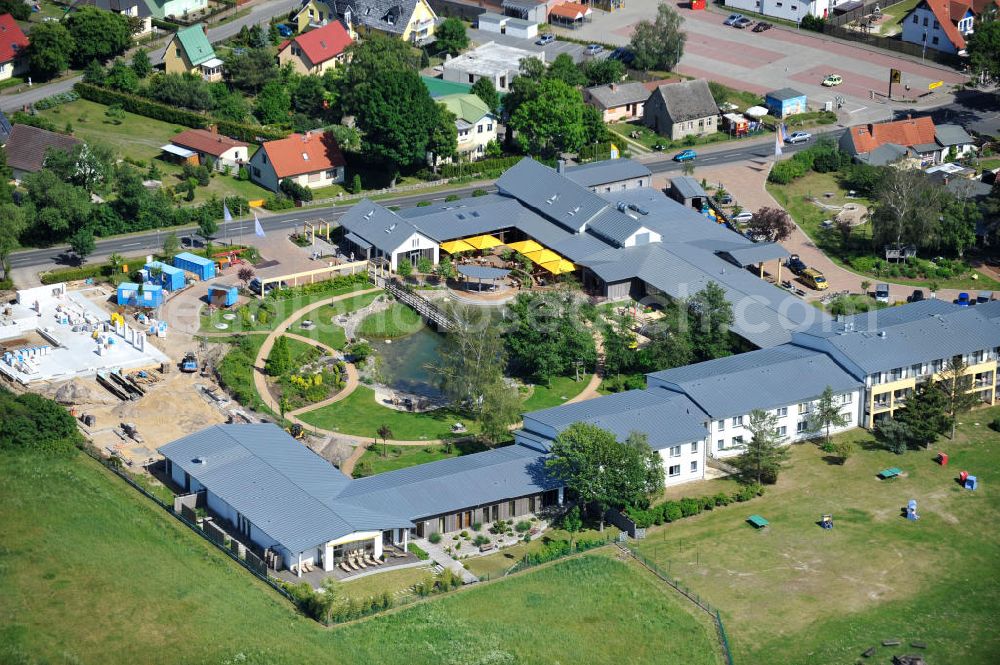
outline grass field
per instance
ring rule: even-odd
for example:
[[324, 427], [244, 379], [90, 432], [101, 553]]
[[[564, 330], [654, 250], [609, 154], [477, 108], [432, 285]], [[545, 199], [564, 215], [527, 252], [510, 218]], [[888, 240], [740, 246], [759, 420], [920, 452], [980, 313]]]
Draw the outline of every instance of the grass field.
[[[841, 467], [810, 444], [794, 446], [791, 462], [776, 485], [744, 510], [730, 507], [652, 530], [640, 549], [721, 610], [739, 663], [853, 663], [863, 650], [886, 639], [904, 639], [904, 646], [894, 650], [880, 648], [877, 662], [887, 662], [893, 653], [909, 652], [909, 640], [926, 641], [928, 663], [995, 664], [1000, 645], [997, 617], [1000, 606], [1000, 534], [990, 526], [1000, 519], [1000, 500], [993, 484], [1000, 453], [1000, 435], [984, 426], [1000, 413], [995, 408], [968, 415], [955, 442], [943, 439], [935, 450], [910, 452], [902, 456], [870, 448], [870, 435], [860, 430], [845, 434], [865, 447]], [[954, 479], [963, 468], [978, 476], [984, 484], [976, 493], [961, 489]], [[730, 484], [710, 481], [677, 489], [689, 496], [714, 492]], [[907, 476], [885, 483], [874, 478], [880, 468], [900, 466]], [[770, 528], [757, 532], [742, 522], [752, 512], [769, 519]], [[908, 499], [916, 499], [921, 520], [911, 523], [900, 516]], [[815, 524], [824, 512], [834, 515], [835, 528], [826, 532]], [[952, 456], [949, 467], [941, 467], [932, 461], [938, 449]]]
[[252, 665], [276, 664], [385, 662], [390, 653], [402, 655], [409, 664], [620, 663], [625, 652], [631, 664], [673, 662], [698, 665], [718, 664], [714, 639], [705, 616], [692, 614], [688, 603], [636, 567], [596, 553], [439, 598], [391, 614], [328, 630], [296, 614], [288, 602], [88, 458], [41, 460], [6, 454], [0, 456], [0, 520], [16, 538], [5, 538], [0, 549], [0, 588], [4, 588], [4, 602], [0, 604], [0, 662], [30, 665], [45, 663], [248, 663]]
[[[69, 122], [72, 126], [74, 135], [88, 142], [100, 142], [114, 147], [123, 158], [144, 162], [147, 166], [154, 161], [162, 173], [164, 185], [177, 186], [181, 181], [181, 167], [157, 158], [161, 153], [160, 147], [167, 144], [173, 136], [188, 128], [127, 112], [118, 125], [104, 114], [108, 106], [82, 99], [76, 101], [38, 112], [40, 116], [52, 121], [61, 129]], [[248, 181], [239, 181], [234, 177], [227, 177], [218, 172], [207, 187], [197, 187], [195, 203], [207, 200], [213, 194], [220, 196], [242, 196], [248, 199], [264, 198], [269, 192]]]
[[376, 431], [383, 423], [392, 429], [394, 440], [431, 440], [466, 436], [468, 432], [457, 436], [451, 432], [451, 426], [458, 422], [464, 423], [473, 434], [477, 431], [478, 426], [462, 415], [449, 409], [441, 409], [420, 413], [404, 412], [382, 406], [375, 401], [374, 392], [371, 388], [361, 385], [343, 400], [297, 416], [303, 421], [320, 428], [365, 437], [374, 437]]
[[532, 411], [560, 405], [583, 391], [587, 386], [590, 376], [585, 374], [576, 382], [573, 377], [555, 377], [551, 379], [549, 386], [535, 385], [530, 396], [524, 402], [523, 411]]
[[420, 315], [408, 306], [394, 301], [387, 309], [367, 315], [359, 324], [357, 330], [358, 336], [375, 339], [402, 337], [413, 333], [420, 329], [423, 325]]
[[476, 441], [454, 443], [448, 451], [444, 445], [412, 446], [385, 446], [387, 455], [383, 456], [383, 446], [381, 442], [372, 449], [367, 450], [359, 461], [356, 469], [362, 466], [370, 469], [372, 474], [376, 474], [449, 458], [481, 452], [487, 449], [485, 445]]
[[[585, 529], [574, 534], [560, 529], [552, 529], [545, 531], [543, 535], [527, 543], [523, 542], [489, 555], [473, 557], [463, 560], [463, 564], [474, 574], [484, 579], [493, 579], [501, 576], [523, 558], [525, 554], [538, 551], [543, 548], [547, 540], [588, 540], [615, 539], [620, 531], [614, 526], [606, 526], [603, 533], [593, 529]], [[484, 531], [488, 537], [489, 533]]]
[[[767, 184], [767, 190], [792, 217], [804, 232], [828, 258], [838, 265], [854, 272], [848, 262], [853, 256], [860, 256], [856, 250], [842, 248], [839, 234], [835, 231], [823, 229], [821, 225], [824, 220], [833, 219], [835, 211], [822, 209], [805, 198], [812, 196], [821, 198], [824, 203], [831, 205], [841, 205], [848, 202], [869, 206], [867, 199], [846, 199], [846, 192], [839, 184], [834, 173], [822, 173], [810, 172], [786, 185]], [[969, 277], [938, 280], [940, 288], [980, 290], [987, 289], [1000, 290], [1000, 283], [980, 272], [976, 280]], [[929, 280], [912, 279], [859, 274], [859, 286], [862, 279], [873, 281], [881, 279], [917, 287], [929, 288]], [[855, 228], [852, 235], [855, 240], [866, 240], [871, 238], [871, 226], [869, 222]], [[831, 198], [824, 197], [824, 193], [834, 193]], [[868, 247], [870, 243], [858, 243]], [[872, 255], [866, 250], [863, 255]]]
[[[376, 293], [372, 293], [357, 296], [323, 306], [302, 317], [290, 326], [289, 331], [325, 344], [339, 350], [343, 350], [347, 342], [344, 329], [332, 320], [336, 317], [360, 309], [368, 305], [382, 294]], [[302, 322], [307, 319], [312, 321], [316, 327], [308, 330], [301, 328]]]

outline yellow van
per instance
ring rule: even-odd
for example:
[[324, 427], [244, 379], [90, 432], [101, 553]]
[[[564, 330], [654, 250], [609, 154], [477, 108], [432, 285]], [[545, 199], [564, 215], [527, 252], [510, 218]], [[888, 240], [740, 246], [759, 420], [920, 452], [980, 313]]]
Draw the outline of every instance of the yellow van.
[[805, 285], [817, 290], [824, 290], [828, 289], [828, 284], [823, 274], [819, 271], [813, 268], [808, 268], [803, 271], [800, 274], [801, 279]]

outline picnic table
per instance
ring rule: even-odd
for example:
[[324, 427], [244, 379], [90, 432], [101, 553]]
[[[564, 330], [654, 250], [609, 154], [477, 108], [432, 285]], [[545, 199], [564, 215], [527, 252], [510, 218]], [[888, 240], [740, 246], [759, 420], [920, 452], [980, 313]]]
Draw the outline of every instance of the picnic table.
[[767, 520], [761, 516], [755, 514], [747, 517], [747, 522], [753, 526], [758, 529], [763, 528], [768, 526], [769, 524], [768, 520]]
[[897, 477], [901, 475], [902, 471], [899, 467], [891, 467], [890, 468], [884, 469], [877, 474], [878, 478], [885, 480]]

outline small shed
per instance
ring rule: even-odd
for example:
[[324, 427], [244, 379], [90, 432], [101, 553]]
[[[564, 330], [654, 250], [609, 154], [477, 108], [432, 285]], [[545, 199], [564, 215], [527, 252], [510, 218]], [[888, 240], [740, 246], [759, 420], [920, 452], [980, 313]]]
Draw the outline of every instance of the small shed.
[[117, 304], [123, 306], [148, 307], [152, 308], [160, 306], [163, 302], [163, 291], [161, 286], [157, 284], [147, 283], [141, 285], [129, 282], [124, 282], [119, 284], [117, 291]]
[[188, 252], [184, 252], [177, 254], [174, 258], [174, 266], [183, 270], [194, 273], [203, 281], [211, 279], [216, 276], [216, 265], [213, 260], [198, 256]]
[[219, 284], [211, 284], [208, 288], [207, 296], [210, 304], [217, 307], [229, 307], [236, 304], [238, 300], [238, 288], [234, 286]]
[[667, 195], [677, 202], [694, 209], [700, 211], [704, 208], [707, 202], [707, 194], [702, 187], [698, 180], [689, 176], [675, 176], [670, 179], [670, 185]]
[[181, 289], [185, 286], [185, 278], [183, 270], [158, 261], [153, 261], [143, 266], [149, 275], [149, 281], [157, 283], [169, 291], [175, 291]]
[[783, 88], [778, 90], [772, 91], [765, 95], [764, 106], [768, 109], [770, 114], [778, 118], [784, 118], [796, 114], [807, 112], [807, 95], [791, 88]]

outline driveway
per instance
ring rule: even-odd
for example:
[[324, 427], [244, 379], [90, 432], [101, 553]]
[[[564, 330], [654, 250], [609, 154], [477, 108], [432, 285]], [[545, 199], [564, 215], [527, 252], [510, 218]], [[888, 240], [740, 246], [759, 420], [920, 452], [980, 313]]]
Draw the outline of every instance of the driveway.
[[[832, 39], [816, 33], [778, 26], [760, 34], [723, 25], [728, 10], [693, 11], [683, 2], [671, 1], [684, 21], [683, 28], [688, 35], [685, 50], [677, 70], [683, 74], [717, 81], [734, 88], [761, 94], [782, 87], [792, 87], [807, 94], [812, 107], [840, 96], [845, 98], [844, 110], [852, 115], [851, 123], [887, 119], [891, 110], [886, 104], [870, 99], [870, 90], [886, 94], [890, 68], [901, 69], [904, 84], [895, 87], [893, 96], [906, 94], [905, 86], [910, 85], [910, 98], [927, 91], [928, 83], [941, 80], [947, 85], [965, 82], [966, 77], [948, 68]], [[626, 46], [638, 20], [654, 18], [656, 3], [627, 3], [624, 9], [611, 13], [594, 10], [594, 21], [576, 30], [555, 28], [556, 34]], [[941, 91], [920, 99], [918, 104], [907, 104], [909, 108], [945, 103], [947, 95]], [[844, 78], [844, 84], [835, 88], [824, 88], [820, 84], [825, 74], [836, 72]]]
[[[722, 183], [745, 210], [755, 211], [763, 207], [783, 208], [766, 190], [765, 185], [771, 160], [755, 159], [746, 162], [696, 168], [694, 176], [699, 179], [703, 178], [712, 183]], [[859, 275], [836, 264], [821, 251], [797, 225], [790, 238], [781, 243], [791, 254], [798, 254], [807, 265], [819, 269], [828, 280], [830, 291], [847, 291], [860, 294], [862, 280], [871, 281], [873, 290], [878, 279]], [[914, 286], [890, 283], [890, 299], [894, 302], [904, 301], [914, 290]], [[806, 292], [806, 299], [811, 301], [820, 299], [826, 292], [815, 291], [795, 281], [794, 275], [783, 270], [782, 279], [790, 279]], [[950, 300], [957, 298], [959, 290], [943, 289], [937, 293], [939, 298]], [[654, 178], [654, 186], [660, 187], [663, 183]]]

